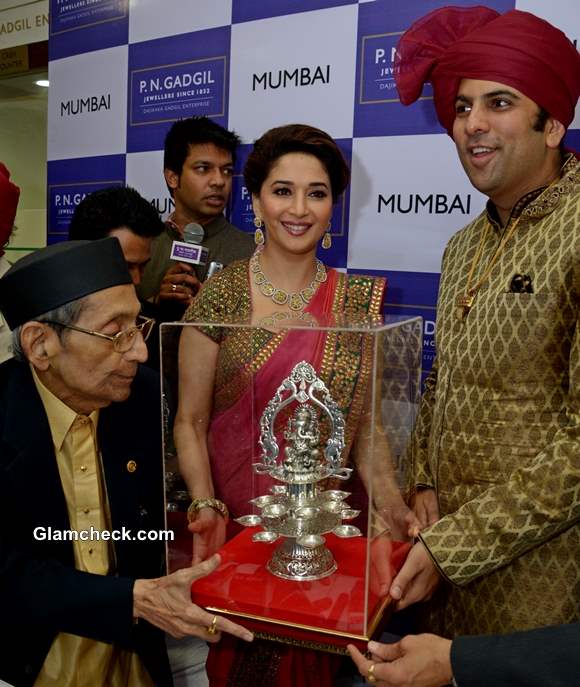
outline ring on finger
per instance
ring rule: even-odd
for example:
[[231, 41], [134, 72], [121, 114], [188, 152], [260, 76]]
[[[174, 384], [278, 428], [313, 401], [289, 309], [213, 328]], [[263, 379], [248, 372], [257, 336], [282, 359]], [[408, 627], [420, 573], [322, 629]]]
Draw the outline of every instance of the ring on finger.
[[172, 283], [171, 286], [172, 292], [175, 292], [177, 289], [177, 285], [174, 283]]
[[366, 678], [367, 682], [373, 684], [377, 682], [377, 678], [374, 674], [375, 664], [373, 663], [368, 669]]
[[208, 626], [207, 630], [208, 634], [213, 635], [217, 634], [218, 630], [217, 627], [218, 617], [214, 616], [210, 625]]

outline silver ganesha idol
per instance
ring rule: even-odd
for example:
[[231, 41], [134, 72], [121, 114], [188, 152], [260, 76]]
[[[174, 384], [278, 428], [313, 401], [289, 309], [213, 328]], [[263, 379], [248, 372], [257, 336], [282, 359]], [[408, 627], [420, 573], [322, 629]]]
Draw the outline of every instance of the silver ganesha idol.
[[[272, 485], [270, 494], [255, 497], [252, 501], [261, 514], [246, 515], [235, 520], [246, 527], [260, 525], [264, 528], [253, 535], [253, 542], [271, 543], [279, 539], [284, 539], [267, 564], [268, 571], [279, 577], [297, 581], [321, 580], [336, 571], [337, 565], [332, 553], [325, 545], [325, 534], [332, 532], [342, 538], [361, 536], [360, 529], [342, 521], [353, 520], [359, 513], [346, 503], [349, 492], [337, 490], [325, 490], [319, 483], [330, 478], [348, 480], [353, 469], [341, 466], [341, 455], [345, 445], [344, 438], [345, 423], [341, 412], [324, 383], [310, 364], [303, 360], [295, 366], [267, 405], [260, 419], [260, 446], [262, 450], [261, 461], [253, 466], [257, 474], [268, 475], [281, 484]], [[286, 445], [282, 456], [274, 430], [276, 418], [280, 411], [290, 406], [294, 408], [284, 433]], [[328, 439], [322, 451], [318, 416], [329, 425]]]

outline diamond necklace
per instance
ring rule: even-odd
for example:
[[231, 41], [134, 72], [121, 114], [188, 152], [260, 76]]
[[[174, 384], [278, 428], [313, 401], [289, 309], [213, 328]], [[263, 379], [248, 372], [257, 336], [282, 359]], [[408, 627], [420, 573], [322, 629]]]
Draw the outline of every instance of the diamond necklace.
[[289, 308], [294, 311], [300, 311], [310, 302], [317, 288], [318, 284], [326, 281], [327, 277], [326, 268], [320, 260], [316, 259], [316, 273], [313, 279], [308, 286], [297, 292], [288, 292], [280, 288], [275, 287], [267, 278], [262, 270], [258, 251], [250, 258], [250, 270], [253, 275], [254, 282], [258, 287], [261, 293], [272, 300], [276, 305], [281, 306], [288, 304]]

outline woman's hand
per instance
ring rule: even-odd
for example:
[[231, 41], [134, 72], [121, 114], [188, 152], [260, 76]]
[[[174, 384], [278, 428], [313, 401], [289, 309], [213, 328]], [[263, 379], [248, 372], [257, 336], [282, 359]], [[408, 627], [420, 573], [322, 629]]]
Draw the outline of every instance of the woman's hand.
[[374, 537], [370, 545], [370, 583], [371, 589], [378, 597], [383, 598], [388, 594], [394, 577], [394, 570], [392, 562], [393, 544], [389, 536], [381, 535]]
[[421, 528], [420, 522], [413, 511], [406, 505], [399, 491], [393, 491], [389, 497], [384, 499], [384, 506], [373, 508], [372, 529], [373, 536], [387, 534], [392, 540], [401, 541], [406, 541], [410, 538], [416, 537]]
[[216, 553], [222, 547], [225, 542], [226, 528], [226, 522], [223, 516], [210, 507], [205, 507], [198, 511], [196, 519], [189, 523], [188, 529], [193, 535], [193, 552], [192, 565], [195, 565]]

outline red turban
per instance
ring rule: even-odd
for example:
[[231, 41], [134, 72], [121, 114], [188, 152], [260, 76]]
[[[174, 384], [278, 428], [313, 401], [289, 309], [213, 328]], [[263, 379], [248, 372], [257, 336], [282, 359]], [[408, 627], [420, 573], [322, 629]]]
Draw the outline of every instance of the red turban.
[[425, 82], [431, 81], [434, 93], [434, 102], [439, 120], [451, 136], [455, 116], [455, 99], [462, 78], [492, 81], [513, 87], [541, 106], [567, 128], [573, 120], [576, 103], [580, 94], [580, 54], [565, 34], [547, 22], [530, 13], [513, 10], [501, 15], [487, 7], [478, 6], [469, 8], [446, 7], [433, 11], [413, 24], [400, 39], [395, 60], [395, 77], [401, 102], [406, 105], [413, 103], [421, 94]]
[[20, 192], [20, 189], [10, 181], [10, 174], [7, 168], [0, 162], [0, 256], [4, 253], [3, 248], [8, 241], [13, 228]]

